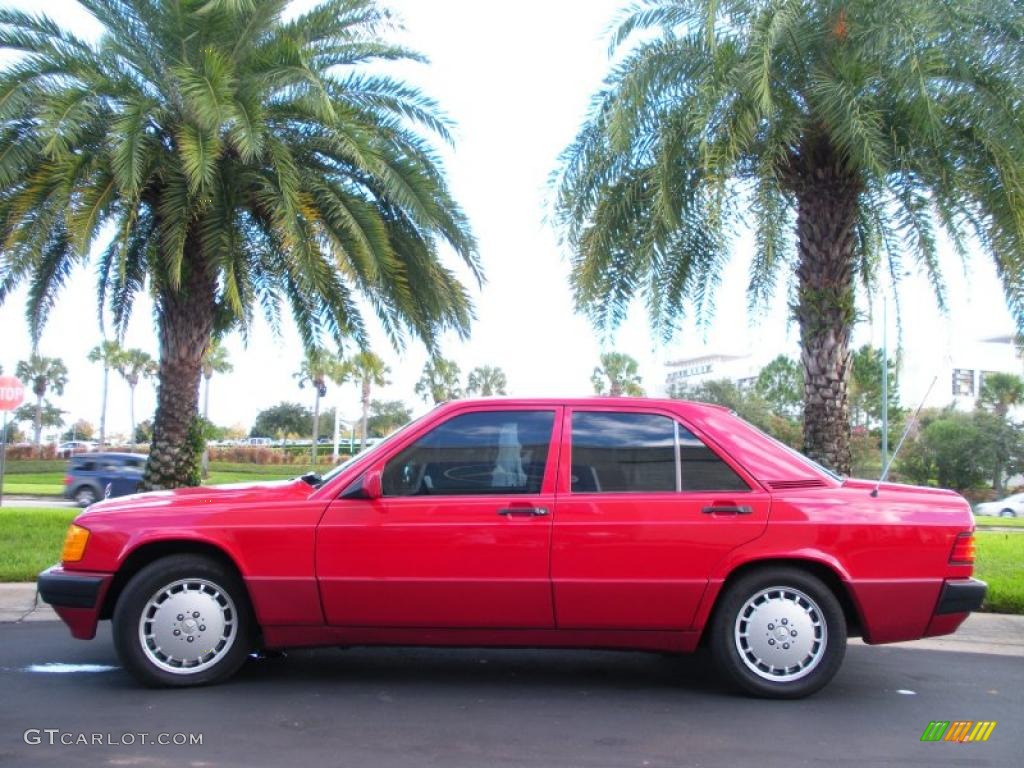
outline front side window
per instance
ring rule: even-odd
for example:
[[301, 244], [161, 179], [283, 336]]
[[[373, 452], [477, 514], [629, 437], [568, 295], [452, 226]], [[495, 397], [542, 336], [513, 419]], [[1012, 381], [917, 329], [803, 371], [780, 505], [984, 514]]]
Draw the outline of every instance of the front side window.
[[554, 421], [554, 411], [488, 411], [469, 413], [454, 417], [431, 431], [388, 461], [382, 474], [383, 496], [534, 494], [541, 490]]
[[653, 414], [601, 412], [575, 412], [572, 418], [572, 446], [571, 491], [576, 493], [620, 492], [713, 491], [749, 491], [749, 485], [695, 435], [669, 417]]

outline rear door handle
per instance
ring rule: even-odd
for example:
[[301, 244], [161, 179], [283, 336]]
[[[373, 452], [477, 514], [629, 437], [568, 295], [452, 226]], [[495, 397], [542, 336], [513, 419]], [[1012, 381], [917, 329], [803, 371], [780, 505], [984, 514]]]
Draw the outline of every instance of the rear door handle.
[[707, 514], [721, 514], [750, 515], [753, 511], [752, 507], [745, 505], [713, 505], [702, 508], [702, 513]]
[[497, 514], [503, 516], [529, 516], [540, 517], [549, 515], [549, 510], [545, 507], [506, 507], [498, 510]]

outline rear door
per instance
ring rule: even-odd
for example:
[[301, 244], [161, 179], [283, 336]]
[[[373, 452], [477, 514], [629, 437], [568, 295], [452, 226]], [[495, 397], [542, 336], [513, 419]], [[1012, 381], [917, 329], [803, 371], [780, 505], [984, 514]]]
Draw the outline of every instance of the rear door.
[[766, 526], [771, 498], [735, 465], [668, 411], [638, 407], [579, 407], [566, 410], [563, 430], [566, 436], [559, 473], [559, 496], [553, 533], [552, 576], [558, 628], [657, 629], [689, 629], [713, 565], [733, 548], [760, 535]]
[[549, 557], [558, 441], [562, 409], [558, 407], [487, 406], [470, 406], [418, 432], [373, 468], [382, 471], [383, 497], [376, 499], [336, 499], [330, 505], [318, 529], [316, 563], [327, 622], [333, 625], [510, 628], [550, 628], [554, 626], [549, 570]]

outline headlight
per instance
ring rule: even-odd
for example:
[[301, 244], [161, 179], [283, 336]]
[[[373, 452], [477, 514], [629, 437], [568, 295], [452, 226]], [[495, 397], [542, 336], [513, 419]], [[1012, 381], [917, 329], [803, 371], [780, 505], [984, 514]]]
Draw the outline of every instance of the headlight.
[[88, 530], [75, 524], [71, 524], [68, 529], [64, 542], [61, 557], [61, 562], [76, 562], [82, 559], [90, 534]]

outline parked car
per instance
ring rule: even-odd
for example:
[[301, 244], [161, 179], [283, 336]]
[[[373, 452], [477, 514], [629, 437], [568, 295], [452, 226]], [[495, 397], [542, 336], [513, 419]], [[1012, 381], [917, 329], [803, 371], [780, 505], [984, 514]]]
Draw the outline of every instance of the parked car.
[[1024, 494], [1014, 494], [1005, 498], [996, 501], [980, 503], [975, 506], [975, 515], [996, 516], [1007, 518], [1012, 518], [1024, 515]]
[[820, 689], [837, 673], [851, 634], [875, 645], [951, 633], [981, 604], [987, 586], [973, 579], [973, 516], [965, 499], [951, 491], [858, 481], [835, 476], [720, 407], [669, 400], [597, 398], [573, 400], [467, 400], [446, 404], [321, 477], [312, 474], [290, 481], [154, 492], [96, 503], [70, 525], [60, 564], [39, 575], [39, 590], [78, 638], [93, 638], [100, 619], [112, 619], [114, 642], [124, 667], [148, 685], [185, 686], [223, 681], [239, 669], [254, 647], [412, 645], [607, 648], [686, 653], [706, 642], [723, 674], [746, 692], [766, 697], [799, 698]]
[[126, 453], [100, 452], [72, 457], [64, 481], [65, 487], [64, 498], [73, 499], [82, 507], [88, 507], [103, 498], [123, 496], [136, 493], [140, 488], [147, 459], [145, 455]]
[[97, 450], [97, 443], [90, 441], [67, 441], [59, 445], [56, 450], [58, 456], [64, 458], [68, 458], [74, 455], [84, 453], [93, 452]]

